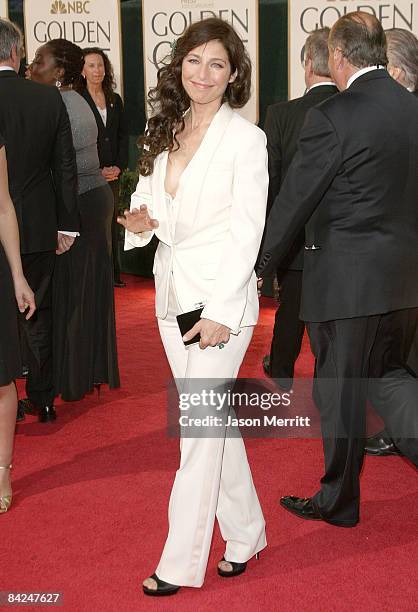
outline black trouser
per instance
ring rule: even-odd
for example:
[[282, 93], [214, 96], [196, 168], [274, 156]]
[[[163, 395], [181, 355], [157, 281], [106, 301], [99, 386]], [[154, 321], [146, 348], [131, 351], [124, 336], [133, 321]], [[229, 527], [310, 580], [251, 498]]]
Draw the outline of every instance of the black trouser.
[[388, 433], [402, 453], [418, 466], [418, 374], [414, 360], [413, 353], [416, 348], [417, 336], [418, 308], [388, 314], [381, 318], [379, 327], [371, 358], [369, 374], [370, 380], [368, 392], [368, 398], [376, 411], [385, 422]]
[[23, 272], [30, 286], [34, 292], [37, 309], [31, 318], [27, 322], [22, 314], [19, 318], [24, 355], [24, 360], [30, 370], [26, 380], [26, 394], [31, 401], [38, 406], [52, 405], [55, 395], [53, 387], [52, 366], [52, 321], [51, 298], [51, 282], [56, 256], [54, 251], [22, 255]]
[[407, 365], [417, 378], [418, 376], [418, 326], [412, 343], [411, 350], [409, 356]]
[[117, 222], [117, 218], [119, 214], [119, 190], [120, 182], [119, 179], [114, 181], [108, 182], [112, 190], [114, 201], [114, 212], [112, 222], [112, 252], [114, 276], [116, 282], [120, 281], [121, 265], [120, 263], [119, 246], [121, 231], [121, 226]]
[[[410, 419], [411, 431], [417, 430], [416, 392], [410, 387], [418, 382], [412, 375], [406, 365], [417, 322], [418, 309], [408, 309], [381, 315], [308, 324], [308, 331], [316, 361], [316, 377], [314, 381], [314, 398], [320, 411], [325, 463], [325, 474], [321, 480], [321, 489], [313, 498], [314, 504], [325, 520], [333, 524], [351, 526], [355, 525], [359, 517], [359, 477], [363, 461], [364, 451], [365, 417], [367, 396], [372, 392], [374, 409], [381, 415], [390, 434], [396, 438], [396, 442], [405, 455], [418, 465], [417, 458], [418, 439], [395, 436], [396, 432], [409, 430], [404, 421]], [[374, 376], [373, 385], [369, 388], [369, 376]], [[392, 381], [396, 375], [398, 383], [394, 385]]]
[[304, 322], [299, 319], [303, 270], [289, 270], [277, 269], [277, 279], [280, 286], [280, 304], [276, 312], [270, 354], [270, 375], [277, 379], [291, 379], [285, 382], [290, 387], [294, 374], [295, 363], [300, 353], [305, 326]]

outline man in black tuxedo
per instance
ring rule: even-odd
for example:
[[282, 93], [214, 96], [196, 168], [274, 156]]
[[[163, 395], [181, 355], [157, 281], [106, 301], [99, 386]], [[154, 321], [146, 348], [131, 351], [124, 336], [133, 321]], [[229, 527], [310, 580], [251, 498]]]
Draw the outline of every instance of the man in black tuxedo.
[[[23, 405], [28, 410], [36, 410], [42, 422], [54, 420], [56, 416], [53, 404], [55, 394], [53, 389], [52, 374], [51, 280], [56, 255], [64, 252], [70, 248], [79, 229], [79, 220], [76, 191], [77, 174], [69, 118], [58, 89], [37, 84], [19, 77], [17, 73], [19, 69], [22, 44], [22, 35], [18, 28], [8, 20], [0, 20], [0, 131], [6, 142], [9, 177], [9, 187], [19, 223], [22, 261], [25, 276], [34, 292], [37, 309], [35, 316], [28, 321], [21, 317], [22, 333], [27, 349], [26, 359], [29, 369], [26, 385], [28, 400], [23, 400]], [[22, 414], [22, 400], [19, 408]]]
[[[328, 65], [328, 42], [329, 28], [315, 30], [307, 39], [305, 46], [305, 60], [304, 64], [306, 91], [304, 96], [290, 101], [281, 102], [268, 107], [264, 129], [266, 134], [269, 159], [269, 189], [267, 211], [271, 208], [297, 149], [298, 137], [308, 110], [338, 92], [337, 88], [330, 76]], [[273, 378], [287, 391], [293, 385], [294, 366], [300, 352], [305, 326], [299, 317], [302, 282], [303, 259], [305, 235], [303, 228], [286, 257], [281, 261], [276, 273], [280, 289], [280, 304], [276, 313], [270, 355], [263, 358], [263, 365], [266, 373]]]
[[[398, 83], [404, 87], [414, 95], [418, 96], [418, 41], [416, 36], [408, 30], [400, 28], [393, 28], [385, 31], [387, 43], [388, 72]], [[375, 456], [383, 456], [395, 454], [399, 452], [386, 430], [382, 430], [367, 438], [365, 446], [365, 452]], [[418, 376], [418, 331], [417, 329], [412, 345], [410, 354], [408, 360], [408, 366], [415, 376]]]
[[[320, 410], [325, 460], [325, 470], [320, 489], [312, 498], [284, 497], [280, 502], [286, 509], [305, 519], [324, 520], [334, 525], [352, 527], [359, 521], [359, 477], [364, 455], [365, 407], [370, 383], [384, 386], [391, 373], [400, 371], [409, 384], [395, 388], [402, 394], [374, 406], [384, 419], [387, 429], [401, 451], [418, 466], [418, 444], [416, 400], [418, 388], [405, 398], [403, 393], [414, 381], [406, 365], [418, 318], [418, 286], [416, 274], [418, 267], [418, 110], [415, 99], [382, 68], [387, 63], [385, 34], [379, 21], [369, 13], [355, 12], [341, 17], [331, 29], [329, 40], [331, 74], [341, 92], [309, 111], [299, 139], [298, 150], [270, 214], [259, 271], [263, 276], [273, 271], [301, 228], [307, 223], [301, 310], [301, 317], [306, 321], [316, 364], [314, 397]], [[415, 409], [415, 421], [404, 423], [405, 404]]]

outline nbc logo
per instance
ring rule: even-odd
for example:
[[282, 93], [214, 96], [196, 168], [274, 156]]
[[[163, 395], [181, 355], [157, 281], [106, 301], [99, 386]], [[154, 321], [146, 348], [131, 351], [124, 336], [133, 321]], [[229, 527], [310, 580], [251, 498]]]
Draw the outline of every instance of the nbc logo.
[[54, 0], [56, 1], [52, 3], [50, 13], [53, 14], [65, 14], [67, 13], [67, 9], [64, 3], [60, 0]]

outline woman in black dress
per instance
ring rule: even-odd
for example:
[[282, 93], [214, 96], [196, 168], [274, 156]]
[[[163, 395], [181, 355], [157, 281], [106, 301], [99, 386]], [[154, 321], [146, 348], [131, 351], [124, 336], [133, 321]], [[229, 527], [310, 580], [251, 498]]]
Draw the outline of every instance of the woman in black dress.
[[17, 397], [14, 379], [22, 372], [21, 367], [16, 302], [21, 313], [29, 309], [26, 315], [26, 320], [30, 318], [35, 310], [34, 294], [28, 285], [23, 275], [19, 249], [19, 238], [18, 227], [14, 208], [8, 190], [8, 183], [7, 166], [4, 142], [0, 135], [0, 293], [1, 297], [0, 306], [0, 513], [5, 513], [11, 505], [12, 497], [10, 474], [17, 407]]
[[120, 278], [120, 263], [118, 246], [120, 233], [120, 227], [117, 222], [119, 202], [119, 180], [121, 172], [127, 167], [128, 147], [128, 134], [122, 98], [114, 91], [115, 87], [113, 68], [109, 59], [105, 52], [96, 46], [83, 49], [84, 59], [84, 66], [81, 79], [73, 86], [87, 101], [94, 114], [98, 129], [98, 147], [99, 161], [102, 174], [109, 184], [112, 190], [114, 198], [114, 215], [112, 223], [112, 243], [114, 274], [114, 283], [116, 287], [124, 287], [125, 283]]
[[71, 249], [58, 258], [54, 274], [53, 288], [54, 342], [54, 383], [57, 391], [65, 401], [77, 401], [102, 383], [108, 383], [111, 388], [120, 387], [117, 358], [113, 283], [111, 232], [113, 212], [113, 198], [111, 190], [100, 170], [97, 149], [97, 126], [92, 112], [86, 101], [73, 88], [73, 83], [80, 77], [84, 62], [83, 54], [79, 47], [64, 39], [55, 39], [40, 47], [28, 71], [29, 78], [38, 82], [59, 87], [69, 115], [77, 163], [79, 206], [81, 221], [81, 230]]

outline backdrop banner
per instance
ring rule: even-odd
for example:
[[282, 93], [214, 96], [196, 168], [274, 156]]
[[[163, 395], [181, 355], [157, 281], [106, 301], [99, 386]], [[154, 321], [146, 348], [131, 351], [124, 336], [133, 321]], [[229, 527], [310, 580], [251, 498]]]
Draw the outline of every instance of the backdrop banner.
[[123, 92], [122, 75], [122, 64], [120, 0], [76, 0], [72, 1], [54, 0], [24, 0], [24, 17], [27, 58], [29, 62], [33, 60], [37, 48], [51, 39], [64, 38], [82, 47], [100, 47], [108, 54], [114, 69], [118, 92]]
[[0, 18], [8, 18], [8, 0], [0, 0]]
[[252, 97], [245, 107], [238, 112], [255, 124], [258, 120], [258, 0], [142, 0], [142, 14], [143, 32], [145, 94], [157, 83], [157, 70], [170, 55], [173, 42], [180, 36], [190, 24], [209, 17], [219, 17], [232, 24], [245, 43], [251, 59], [253, 68], [252, 79]]
[[331, 27], [339, 17], [349, 12], [360, 10], [373, 14], [381, 21], [384, 29], [396, 28], [402, 28], [412, 31], [416, 36], [418, 32], [418, 7], [415, 0], [295, 0], [288, 0], [288, 45], [289, 77], [288, 92], [290, 100], [303, 95], [305, 89], [304, 72], [302, 64], [305, 40], [311, 31], [327, 26]]

